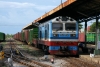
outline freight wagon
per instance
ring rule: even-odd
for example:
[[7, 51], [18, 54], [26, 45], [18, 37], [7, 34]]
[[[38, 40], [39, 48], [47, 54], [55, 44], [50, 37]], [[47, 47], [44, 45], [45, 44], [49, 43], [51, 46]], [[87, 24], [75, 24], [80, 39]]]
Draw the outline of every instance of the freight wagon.
[[[22, 30], [22, 31], [15, 34], [14, 34], [13, 38], [20, 41], [25, 42], [25, 43], [33, 45], [36, 38], [37, 41], [38, 37], [38, 28], [36, 27], [37, 28], [33, 28], [29, 30]], [[35, 44], [34, 46], [36, 46]]]
[[25, 42], [25, 35], [24, 31], [21, 31], [21, 41], [24, 42]]
[[[86, 35], [86, 43], [93, 44], [95, 44], [96, 33], [94, 32], [87, 32]], [[79, 33], [79, 42], [84, 43], [85, 41], [85, 33]], [[98, 37], [98, 38], [100, 42], [100, 32], [97, 37]]]
[[[37, 28], [33, 28], [29, 30], [22, 30], [21, 33], [21, 41], [26, 42], [28, 44], [29, 44], [33, 45], [34, 43], [33, 40], [38, 39], [38, 28], [36, 27]], [[20, 38], [19, 37], [19, 39], [20, 39]], [[35, 46], [36, 45], [34, 45], [34, 46]]]
[[[84, 53], [88, 52], [87, 46], [86, 48], [84, 44], [85, 44], [85, 33], [79, 33], [79, 47], [81, 48]], [[86, 44], [95, 44], [96, 40], [95, 41], [96, 35], [96, 33], [94, 32], [87, 32], [86, 35]], [[100, 40], [100, 34], [99, 32], [98, 37], [97, 35], [99, 42]]]
[[35, 47], [37, 43], [35, 41], [39, 40], [38, 39], [38, 28], [34, 28], [32, 29], [31, 29], [29, 33], [29, 37], [28, 41], [30, 44], [34, 44]]
[[3, 41], [5, 41], [5, 33], [0, 32], [0, 42]]

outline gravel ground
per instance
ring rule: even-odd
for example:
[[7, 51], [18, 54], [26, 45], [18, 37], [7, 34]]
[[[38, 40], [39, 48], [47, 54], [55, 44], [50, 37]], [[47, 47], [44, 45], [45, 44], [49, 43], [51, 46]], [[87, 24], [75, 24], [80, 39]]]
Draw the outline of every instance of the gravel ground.
[[[1, 42], [0, 44], [2, 44], [3, 48], [3, 50], [9, 50], [9, 46], [8, 43], [10, 42]], [[13, 67], [28, 67], [26, 66], [21, 64], [13, 61]], [[1, 67], [8, 67], [8, 63], [9, 64], [7, 60], [9, 58], [4, 58], [3, 60], [4, 66], [0, 66]]]
[[[44, 59], [44, 55], [43, 51], [40, 50], [32, 46], [26, 45], [23, 44], [23, 46], [21, 42], [16, 42], [20, 45], [17, 45], [17, 46], [22, 52], [25, 56], [29, 58], [37, 61], [38, 62], [39, 62], [49, 65], [53, 67], [67, 67], [65, 66], [69, 67], [71, 67], [67, 65], [71, 65], [69, 63], [64, 60], [59, 59], [55, 58], [51, 55], [48, 55], [48, 59], [46, 60]], [[28, 67], [26, 66], [25, 66], [16, 62], [13, 63], [14, 67]], [[52, 64], [50, 60], [52, 58], [54, 58], [54, 64]], [[9, 45], [4, 45], [5, 50], [6, 49], [9, 48]], [[5, 42], [4, 44], [6, 44]]]
[[[2, 63], [0, 62], [0, 67], [9, 67], [8, 58], [4, 58]], [[14, 62], [14, 61], [12, 62], [13, 63], [13, 67], [29, 67], [16, 62]], [[1, 61], [1, 60], [0, 60]]]
[[[21, 42], [18, 42], [19, 46], [18, 44], [17, 46], [22, 52], [25, 56], [38, 62], [42, 62], [41, 63], [49, 65], [53, 67], [71, 67], [71, 64], [68, 62], [62, 59], [64, 57], [60, 58], [53, 57], [53, 55], [48, 55], [48, 59], [46, 60], [45, 60], [43, 51], [40, 50], [32, 46], [28, 45], [24, 45], [23, 43], [23, 46]], [[16, 62], [13, 62], [14, 67], [27, 67], [27, 66], [20, 64]], [[53, 58], [54, 58], [54, 63], [51, 63], [50, 59]], [[4, 45], [3, 45], [6, 49], [10, 46]], [[94, 47], [94, 46], [95, 45], [91, 46]], [[6, 44], [5, 42], [4, 44]], [[90, 46], [89, 44], [88, 46]]]
[[59, 59], [55, 59], [53, 65], [49, 60], [48, 62], [46, 61], [40, 63], [44, 63], [52, 66], [53, 67], [66, 67], [66, 64], [68, 67], [69, 63], [64, 60]]
[[16, 62], [14, 62], [13, 65], [15, 67], [29, 67], [24, 65], [23, 65]]
[[[29, 58], [37, 61], [38, 62], [45, 63], [43, 64], [51, 65], [53, 67], [65, 67], [71, 65], [69, 63], [64, 60], [55, 58], [52, 56], [54, 55], [48, 55], [48, 59], [46, 60], [45, 61], [44, 55], [42, 51], [34, 47], [27, 45], [19, 45], [17, 46], [20, 50], [20, 48], [26, 51], [27, 52], [22, 52], [23, 54]], [[54, 62], [54, 64], [52, 64], [50, 60], [51, 58], [54, 58]], [[26, 49], [26, 47], [27, 47], [27, 48]]]
[[[24, 65], [23, 65], [19, 63], [13, 61], [13, 67], [29, 67]], [[5, 61], [5, 66], [8, 67], [10, 66], [8, 66], [9, 64], [7, 61], [7, 57]]]

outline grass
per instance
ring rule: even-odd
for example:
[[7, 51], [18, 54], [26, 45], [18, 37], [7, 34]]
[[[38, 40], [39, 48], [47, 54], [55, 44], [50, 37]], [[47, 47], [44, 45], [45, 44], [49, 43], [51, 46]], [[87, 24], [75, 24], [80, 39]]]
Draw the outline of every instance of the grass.
[[34, 50], [36, 51], [30, 51], [28, 52], [32, 54], [30, 55], [38, 56], [36, 57], [43, 56], [44, 55], [42, 51], [38, 50]]
[[28, 52], [30, 51], [29, 47], [26, 45], [21, 45], [23, 44], [19, 45], [21, 48]]
[[0, 45], [2, 45], [3, 47], [8, 43], [5, 42], [1, 42]]
[[38, 56], [36, 57], [43, 56], [43, 52], [40, 50], [36, 50], [31, 48], [30, 49], [28, 45], [20, 45], [21, 48], [24, 49], [25, 52], [33, 56]]
[[4, 66], [2, 67], [6, 67], [8, 66]]

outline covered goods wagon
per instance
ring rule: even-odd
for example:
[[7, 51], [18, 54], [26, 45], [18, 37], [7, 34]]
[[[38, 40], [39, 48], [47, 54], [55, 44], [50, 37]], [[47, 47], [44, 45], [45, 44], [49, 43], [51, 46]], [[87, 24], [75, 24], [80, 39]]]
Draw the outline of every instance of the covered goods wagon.
[[25, 35], [24, 31], [21, 31], [21, 41], [23, 41], [24, 43], [25, 39]]
[[33, 40], [38, 38], [38, 28], [33, 28], [30, 30], [29, 31], [28, 43], [33, 44], [34, 44], [33, 41]]
[[0, 32], [0, 41], [5, 41], [5, 33]]
[[[86, 42], [89, 43], [95, 43], [96, 33], [94, 32], [87, 32], [86, 35]], [[79, 42], [85, 42], [85, 33], [79, 33]], [[100, 33], [98, 33], [98, 36], [97, 36], [100, 41]]]
[[28, 43], [29, 34], [29, 30], [25, 30], [25, 41]]

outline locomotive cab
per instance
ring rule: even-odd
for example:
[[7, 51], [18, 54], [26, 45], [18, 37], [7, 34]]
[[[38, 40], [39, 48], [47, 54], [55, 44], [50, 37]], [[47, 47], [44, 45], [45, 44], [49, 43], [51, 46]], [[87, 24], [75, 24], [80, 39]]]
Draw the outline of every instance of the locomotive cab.
[[59, 19], [52, 21], [52, 39], [70, 39], [68, 40], [73, 39], [78, 39], [78, 27], [77, 29], [78, 23], [76, 21], [70, 18], [66, 20], [61, 19], [57, 20]]

